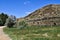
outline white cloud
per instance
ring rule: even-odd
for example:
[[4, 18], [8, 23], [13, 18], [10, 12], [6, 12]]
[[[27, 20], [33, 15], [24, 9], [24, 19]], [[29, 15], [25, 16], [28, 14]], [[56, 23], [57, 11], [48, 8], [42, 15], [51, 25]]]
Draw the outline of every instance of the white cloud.
[[30, 3], [30, 1], [25, 1], [24, 4], [25, 5]]
[[33, 12], [25, 12], [26, 14], [27, 15]]

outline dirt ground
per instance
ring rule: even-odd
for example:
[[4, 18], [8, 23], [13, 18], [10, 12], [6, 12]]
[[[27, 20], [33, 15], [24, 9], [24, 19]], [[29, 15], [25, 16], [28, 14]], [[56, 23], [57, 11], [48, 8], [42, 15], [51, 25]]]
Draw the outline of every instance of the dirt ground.
[[0, 26], [0, 40], [11, 40], [11, 39], [8, 35], [3, 32], [3, 28], [6, 26]]

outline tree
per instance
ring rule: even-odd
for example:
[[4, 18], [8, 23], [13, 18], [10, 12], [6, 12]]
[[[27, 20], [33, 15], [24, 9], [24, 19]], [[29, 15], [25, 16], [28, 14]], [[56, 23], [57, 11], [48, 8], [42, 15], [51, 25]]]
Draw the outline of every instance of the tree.
[[5, 24], [6, 20], [8, 17], [8, 15], [3, 13], [1, 13], [0, 16], [0, 20], [3, 20], [0, 22], [2, 22], [0, 26], [2, 25], [3, 26]]
[[3, 23], [1, 19], [0, 20], [0, 25], [1, 27]]
[[5, 25], [10, 28], [13, 27], [16, 22], [16, 17], [12, 15], [8, 17], [6, 21]]

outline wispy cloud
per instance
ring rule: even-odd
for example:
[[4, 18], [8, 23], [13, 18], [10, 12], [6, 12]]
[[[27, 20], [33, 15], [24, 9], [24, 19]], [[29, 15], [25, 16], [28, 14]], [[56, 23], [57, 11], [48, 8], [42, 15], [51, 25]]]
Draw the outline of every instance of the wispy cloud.
[[30, 3], [30, 1], [25, 1], [24, 4], [25, 5]]
[[31, 13], [33, 12], [25, 12], [26, 16], [27, 15]]

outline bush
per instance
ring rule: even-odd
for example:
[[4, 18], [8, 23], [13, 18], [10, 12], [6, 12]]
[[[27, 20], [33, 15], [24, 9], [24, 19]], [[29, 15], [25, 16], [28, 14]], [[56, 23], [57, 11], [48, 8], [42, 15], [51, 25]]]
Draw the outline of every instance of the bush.
[[23, 28], [27, 26], [27, 23], [24, 21], [20, 21], [18, 26], [21, 28]]

